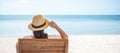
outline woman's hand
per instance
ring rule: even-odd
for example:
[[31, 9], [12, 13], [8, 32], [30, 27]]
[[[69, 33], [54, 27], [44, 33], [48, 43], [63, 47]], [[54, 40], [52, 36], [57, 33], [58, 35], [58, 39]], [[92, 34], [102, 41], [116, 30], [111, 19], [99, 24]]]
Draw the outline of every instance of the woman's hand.
[[49, 22], [49, 26], [53, 28], [57, 28], [58, 26], [54, 21], [50, 21], [52, 22]]

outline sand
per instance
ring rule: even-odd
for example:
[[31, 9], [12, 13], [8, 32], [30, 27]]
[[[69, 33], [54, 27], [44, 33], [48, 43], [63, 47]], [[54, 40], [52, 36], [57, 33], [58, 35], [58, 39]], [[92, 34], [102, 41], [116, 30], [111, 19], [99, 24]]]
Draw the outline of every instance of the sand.
[[[69, 53], [120, 53], [120, 35], [69, 35]], [[17, 45], [15, 45], [18, 40], [18, 37], [0, 37], [0, 53], [16, 53], [16, 47], [15, 46]]]

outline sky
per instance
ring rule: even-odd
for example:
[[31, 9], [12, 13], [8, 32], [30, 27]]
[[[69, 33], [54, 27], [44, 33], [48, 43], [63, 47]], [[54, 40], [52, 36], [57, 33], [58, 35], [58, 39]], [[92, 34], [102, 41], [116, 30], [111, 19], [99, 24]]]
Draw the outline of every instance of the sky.
[[95, 14], [104, 15], [108, 14], [107, 15], [111, 14], [109, 15], [120, 15], [120, 0], [0, 0], [0, 15], [33, 15], [37, 14], [50, 15], [82, 15], [80, 14], [84, 15], [91, 14], [89, 15], [93, 14], [93, 15]]

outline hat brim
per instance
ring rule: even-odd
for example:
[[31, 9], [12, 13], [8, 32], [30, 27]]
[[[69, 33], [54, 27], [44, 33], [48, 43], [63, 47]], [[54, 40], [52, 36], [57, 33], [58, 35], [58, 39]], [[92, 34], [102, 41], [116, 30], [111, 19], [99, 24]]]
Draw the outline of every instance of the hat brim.
[[28, 25], [29, 29], [33, 31], [36, 31], [43, 30], [48, 27], [48, 22], [49, 22], [46, 18], [45, 21], [46, 23], [43, 27], [37, 28], [32, 27], [32, 23]]

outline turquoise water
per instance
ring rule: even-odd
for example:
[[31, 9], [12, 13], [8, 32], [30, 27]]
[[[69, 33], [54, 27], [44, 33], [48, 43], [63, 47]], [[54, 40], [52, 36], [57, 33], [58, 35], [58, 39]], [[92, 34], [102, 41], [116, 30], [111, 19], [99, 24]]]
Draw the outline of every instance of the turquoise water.
[[[44, 17], [50, 21], [52, 20], [56, 22], [67, 34], [120, 34], [120, 15], [44, 15]], [[34, 15], [0, 15], [0, 36], [10, 36], [29, 35], [33, 33], [28, 29], [28, 24], [31, 23], [33, 16]], [[52, 28], [48, 27], [45, 31], [46, 33], [51, 34], [58, 34], [56, 30]]]

